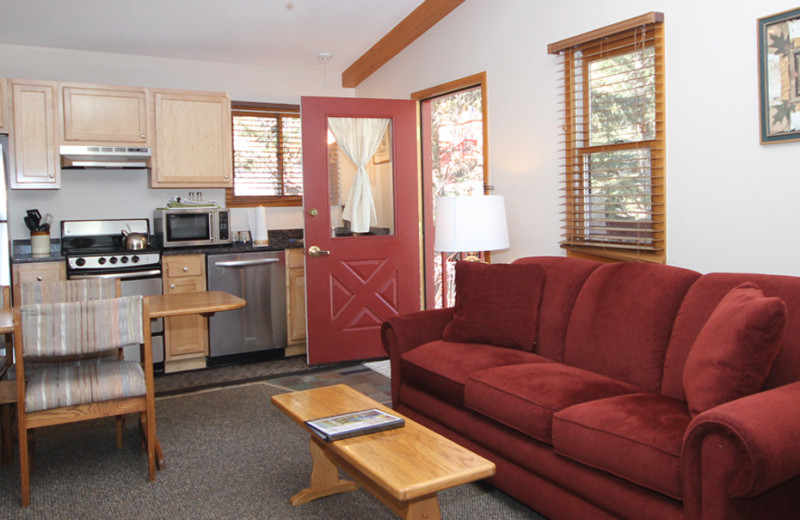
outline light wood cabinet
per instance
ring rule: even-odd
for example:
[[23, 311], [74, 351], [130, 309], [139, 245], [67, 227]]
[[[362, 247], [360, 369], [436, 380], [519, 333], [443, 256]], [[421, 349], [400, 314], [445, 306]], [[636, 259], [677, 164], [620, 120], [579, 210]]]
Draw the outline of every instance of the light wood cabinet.
[[225, 93], [209, 93], [158, 89], [152, 91], [153, 99], [155, 142], [151, 164], [151, 186], [155, 188], [205, 187], [222, 188], [232, 186], [232, 126], [229, 95]]
[[5, 78], [0, 78], [0, 133], [8, 133], [10, 127], [9, 106], [8, 83]]
[[64, 261], [54, 261], [52, 262], [41, 262], [17, 264], [12, 264], [13, 303], [17, 304], [21, 301], [19, 289], [20, 285], [29, 283], [59, 281], [66, 280], [66, 266]]
[[148, 102], [147, 91], [143, 88], [82, 84], [60, 83], [63, 111], [63, 130], [62, 137], [65, 144], [106, 144], [136, 146], [150, 146], [150, 132], [148, 124]]
[[[304, 344], [306, 339], [305, 277], [304, 266], [304, 249], [286, 249], [287, 281], [287, 324], [288, 346]], [[292, 350], [291, 354], [303, 353]]]
[[53, 189], [60, 187], [60, 170], [58, 150], [56, 143], [56, 119], [58, 99], [56, 93], [57, 87], [55, 82], [12, 80], [11, 84], [13, 128], [10, 138], [14, 152], [10, 178], [11, 188]]
[[[205, 367], [205, 358], [208, 354], [208, 325], [207, 318], [197, 315], [164, 318], [165, 352], [165, 372], [172, 372], [186, 369]], [[165, 256], [162, 262], [164, 269], [163, 294], [173, 294], [206, 291], [205, 255], [197, 255], [187, 255]]]

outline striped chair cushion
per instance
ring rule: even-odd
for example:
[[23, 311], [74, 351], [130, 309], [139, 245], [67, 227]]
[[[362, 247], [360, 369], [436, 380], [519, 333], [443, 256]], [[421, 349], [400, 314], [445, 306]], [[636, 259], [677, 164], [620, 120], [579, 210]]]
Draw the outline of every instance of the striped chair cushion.
[[112, 279], [93, 278], [86, 279], [46, 282], [38, 282], [23, 284], [20, 287], [21, 305], [46, 303], [73, 302], [112, 298], [116, 297], [116, 282]]
[[20, 308], [23, 356], [48, 357], [67, 355], [78, 355], [109, 350], [128, 345], [143, 343], [142, 295], [119, 298], [63, 303], [24, 305]]
[[27, 412], [127, 397], [145, 396], [146, 390], [144, 371], [139, 363], [131, 361], [104, 361], [97, 363], [71, 363], [39, 365], [34, 370], [26, 371], [26, 384], [25, 407]]

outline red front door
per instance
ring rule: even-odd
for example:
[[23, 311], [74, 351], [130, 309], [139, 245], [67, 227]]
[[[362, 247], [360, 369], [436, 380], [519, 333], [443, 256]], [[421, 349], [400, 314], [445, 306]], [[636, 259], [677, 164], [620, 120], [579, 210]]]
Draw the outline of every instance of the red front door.
[[304, 176], [304, 219], [308, 362], [312, 364], [386, 356], [380, 341], [380, 327], [385, 318], [421, 309], [420, 237], [416, 126], [416, 109], [413, 101], [401, 100], [303, 97], [301, 103]]

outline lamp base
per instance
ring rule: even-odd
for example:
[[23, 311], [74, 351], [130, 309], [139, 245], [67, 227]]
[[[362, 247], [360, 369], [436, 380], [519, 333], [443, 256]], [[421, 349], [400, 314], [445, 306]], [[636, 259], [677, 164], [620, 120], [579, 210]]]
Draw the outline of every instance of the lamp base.
[[488, 263], [482, 259], [477, 255], [480, 253], [472, 252], [468, 252], [465, 256], [461, 258], [462, 261]]

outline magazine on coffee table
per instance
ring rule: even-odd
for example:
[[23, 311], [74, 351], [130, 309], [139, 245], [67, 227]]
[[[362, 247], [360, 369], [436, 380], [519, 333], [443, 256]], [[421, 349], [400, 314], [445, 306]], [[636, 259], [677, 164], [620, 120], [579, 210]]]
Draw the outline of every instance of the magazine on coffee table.
[[402, 427], [404, 423], [404, 419], [375, 408], [318, 419], [306, 421], [306, 425], [316, 434], [325, 440], [330, 442], [357, 436]]

